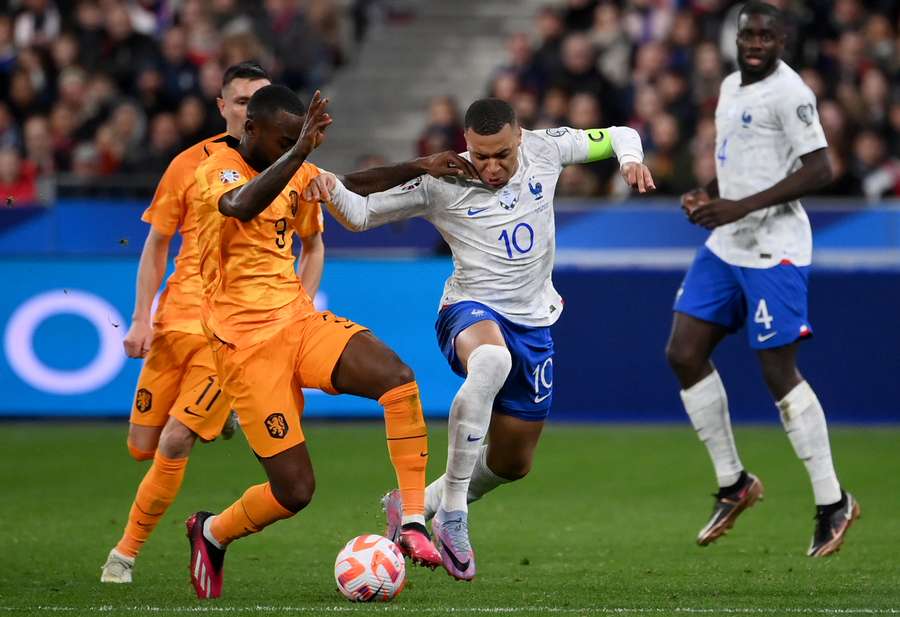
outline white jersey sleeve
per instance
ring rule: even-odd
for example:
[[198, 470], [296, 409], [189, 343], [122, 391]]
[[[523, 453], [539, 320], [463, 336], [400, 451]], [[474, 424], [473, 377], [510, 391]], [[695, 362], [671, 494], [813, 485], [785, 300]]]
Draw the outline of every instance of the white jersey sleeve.
[[631, 128], [614, 126], [603, 129], [598, 128], [582, 130], [569, 127], [550, 128], [543, 131], [534, 131], [535, 134], [552, 143], [559, 158], [559, 166], [597, 161], [616, 156], [620, 165], [628, 163], [640, 163], [643, 159], [643, 152], [639, 134]]
[[425, 215], [428, 209], [428, 186], [433, 179], [426, 174], [390, 190], [363, 197], [349, 190], [338, 180], [328, 207], [334, 217], [345, 227], [354, 231], [361, 231], [377, 227], [389, 223]]
[[788, 89], [777, 100], [775, 111], [781, 123], [784, 135], [794, 151], [793, 156], [798, 158], [817, 150], [827, 147], [826, 137], [817, 112], [816, 96], [804, 83], [799, 86]]

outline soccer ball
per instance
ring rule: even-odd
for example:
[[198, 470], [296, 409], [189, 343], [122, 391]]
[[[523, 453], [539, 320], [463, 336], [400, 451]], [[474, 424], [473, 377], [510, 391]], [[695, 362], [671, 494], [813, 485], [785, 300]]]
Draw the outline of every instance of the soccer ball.
[[388, 601], [397, 596], [402, 590], [406, 580], [405, 561], [402, 553], [396, 545], [385, 537], [373, 534], [359, 536], [350, 540], [338, 554], [335, 563], [335, 578], [339, 591], [348, 599], [355, 602]]

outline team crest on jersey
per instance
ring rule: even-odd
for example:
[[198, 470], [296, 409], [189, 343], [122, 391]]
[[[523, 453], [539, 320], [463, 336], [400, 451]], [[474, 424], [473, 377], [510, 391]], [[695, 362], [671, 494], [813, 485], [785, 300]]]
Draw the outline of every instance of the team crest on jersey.
[[265, 426], [271, 437], [278, 439], [282, 439], [287, 435], [289, 428], [283, 413], [272, 413], [265, 420]]
[[518, 201], [518, 195], [508, 187], [504, 187], [500, 193], [499, 200], [501, 207], [507, 210], [511, 210], [514, 209]]
[[797, 107], [796, 112], [799, 119], [808, 127], [812, 125], [813, 120], [815, 112], [814, 106], [810, 103], [806, 103]]
[[409, 192], [414, 190], [420, 186], [423, 180], [423, 176], [420, 176], [400, 186], [400, 192]]
[[220, 181], [224, 184], [228, 184], [233, 183], [239, 181], [241, 177], [240, 173], [236, 170], [230, 169], [220, 170]]
[[528, 186], [530, 193], [534, 196], [535, 200], [540, 200], [543, 196], [542, 192], [543, 188], [541, 183], [533, 176], [528, 179]]
[[144, 388], [140, 388], [137, 392], [135, 398], [135, 406], [138, 411], [142, 413], [148, 412], [152, 407], [152, 393], [148, 390]]
[[546, 134], [549, 136], [558, 138], [568, 133], [568, 129], [564, 127], [558, 128], [550, 128], [546, 129]]
[[741, 120], [743, 128], [748, 128], [752, 120], [752, 116], [748, 110], [744, 110], [741, 116]]

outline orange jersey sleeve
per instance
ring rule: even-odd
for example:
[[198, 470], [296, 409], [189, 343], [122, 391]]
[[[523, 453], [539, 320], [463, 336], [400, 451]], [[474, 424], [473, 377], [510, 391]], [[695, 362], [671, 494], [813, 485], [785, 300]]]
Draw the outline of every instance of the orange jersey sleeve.
[[249, 346], [269, 338], [287, 325], [291, 320], [314, 311], [312, 303], [302, 286], [294, 268], [293, 239], [299, 221], [305, 232], [321, 228], [321, 223], [310, 224], [309, 218], [315, 219], [321, 214], [318, 208], [301, 208], [300, 196], [306, 185], [319, 172], [314, 166], [304, 164], [289, 183], [267, 208], [251, 221], [244, 222], [221, 214], [217, 207], [223, 195], [245, 184], [258, 174], [244, 161], [237, 148], [229, 147], [216, 152], [197, 169], [196, 175], [201, 204], [197, 211], [200, 218], [201, 274], [204, 282], [202, 315], [207, 332], [238, 347]]
[[196, 200], [196, 187], [195, 172], [198, 165], [217, 149], [224, 146], [224, 133], [203, 141], [183, 151], [172, 160], [162, 177], [150, 205], [142, 215], [142, 219], [163, 235], [172, 236], [178, 231], [182, 238], [181, 248], [175, 259], [175, 269], [167, 281], [154, 317], [154, 327], [158, 333], [171, 330], [201, 335], [200, 312], [200, 284], [196, 218], [194, 211]]
[[324, 219], [320, 203], [304, 201], [299, 197], [311, 180], [320, 175], [321, 170], [312, 164], [304, 164], [291, 181], [293, 189], [289, 194], [293, 216], [292, 225], [300, 238], [310, 237], [324, 232]]

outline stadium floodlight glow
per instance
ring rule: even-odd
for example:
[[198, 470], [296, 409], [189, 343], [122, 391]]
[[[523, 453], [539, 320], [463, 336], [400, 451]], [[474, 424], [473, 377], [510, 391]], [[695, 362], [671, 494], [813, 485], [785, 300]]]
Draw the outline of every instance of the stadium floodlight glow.
[[[116, 308], [103, 299], [89, 292], [57, 289], [42, 293], [31, 298], [16, 309], [9, 320], [4, 335], [4, 350], [10, 366], [17, 376], [34, 388], [49, 393], [63, 395], [76, 395], [94, 391], [104, 386], [117, 376], [125, 361], [121, 334], [113, 324], [124, 324], [123, 319]], [[92, 324], [99, 335], [100, 343], [98, 352], [89, 364], [74, 370], [62, 370], [49, 367], [40, 360], [34, 350], [34, 333], [41, 324], [51, 316], [72, 314], [82, 317]]]

